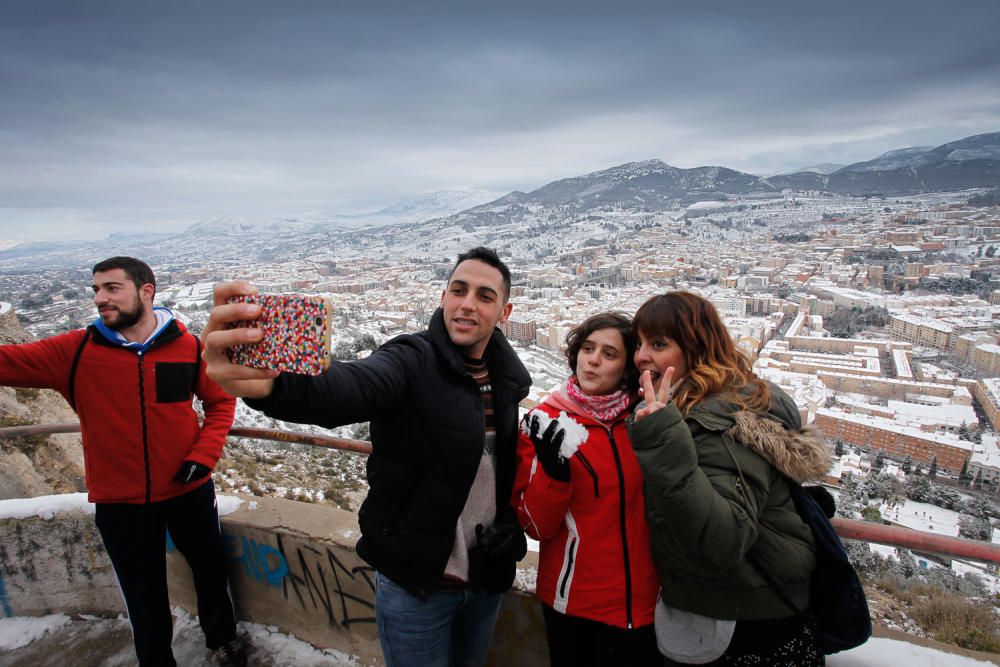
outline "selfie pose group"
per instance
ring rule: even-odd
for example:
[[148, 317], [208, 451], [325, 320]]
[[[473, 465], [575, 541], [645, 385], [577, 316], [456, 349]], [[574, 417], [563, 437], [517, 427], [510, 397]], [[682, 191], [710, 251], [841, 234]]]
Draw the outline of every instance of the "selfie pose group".
[[[386, 665], [484, 665], [501, 602], [526, 551], [525, 533], [539, 542], [537, 587], [552, 665], [823, 665], [824, 659], [808, 609], [815, 550], [811, 533], [796, 512], [788, 485], [821, 477], [830, 465], [823, 439], [804, 429], [794, 403], [779, 388], [756, 378], [709, 301], [689, 292], [652, 296], [633, 317], [605, 312], [589, 317], [567, 336], [568, 380], [520, 420], [517, 407], [530, 391], [530, 376], [497, 326], [510, 316], [510, 272], [494, 251], [479, 246], [457, 257], [426, 331], [395, 337], [363, 360], [332, 363], [324, 373], [311, 377], [232, 364], [227, 349], [261, 340], [261, 329], [229, 326], [260, 316], [260, 306], [229, 301], [257, 291], [244, 281], [218, 285], [200, 347], [169, 314], [151, 306], [156, 282], [124, 257], [94, 267], [94, 291], [100, 316], [88, 330], [25, 345], [0, 345], [0, 384], [56, 388], [81, 415], [91, 499], [126, 600], [140, 665], [173, 665], [162, 559], [164, 525], [193, 567], [206, 642], [223, 665], [246, 665], [246, 646], [237, 635], [224, 572], [210, 474], [233, 416], [233, 396], [274, 418], [329, 427], [369, 420], [373, 447], [367, 466], [369, 492], [358, 514], [362, 534], [356, 552], [376, 570], [375, 614]], [[172, 424], [189, 426], [192, 394], [206, 404], [205, 424], [184, 438]], [[118, 534], [140, 526], [146, 545], [126, 551]], [[179, 541], [174, 532], [179, 511], [202, 517]], [[91, 388], [112, 360], [123, 365], [115, 384]]]

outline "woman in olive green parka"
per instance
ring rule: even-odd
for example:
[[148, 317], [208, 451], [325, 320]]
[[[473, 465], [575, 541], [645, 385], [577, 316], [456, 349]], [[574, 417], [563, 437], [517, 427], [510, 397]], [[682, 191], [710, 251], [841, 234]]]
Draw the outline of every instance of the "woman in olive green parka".
[[660, 577], [662, 601], [674, 612], [720, 620], [715, 633], [731, 637], [722, 656], [710, 664], [731, 665], [823, 665], [823, 653], [814, 639], [810, 614], [792, 611], [760, 573], [763, 568], [799, 610], [809, 607], [809, 581], [815, 566], [812, 533], [799, 517], [789, 493], [787, 477], [797, 482], [821, 478], [830, 466], [830, 454], [822, 438], [803, 426], [795, 404], [781, 389], [754, 376], [748, 359], [737, 350], [711, 302], [690, 292], [674, 292], [650, 298], [638, 311], [632, 323], [639, 341], [634, 360], [641, 373], [646, 401], [636, 412], [629, 432], [646, 482], [646, 505], [655, 563]]

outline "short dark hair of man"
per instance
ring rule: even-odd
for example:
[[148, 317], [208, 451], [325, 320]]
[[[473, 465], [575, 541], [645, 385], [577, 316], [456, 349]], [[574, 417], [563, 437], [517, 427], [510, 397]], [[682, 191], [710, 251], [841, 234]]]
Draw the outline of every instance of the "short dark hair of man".
[[511, 288], [511, 276], [510, 271], [506, 264], [502, 261], [494, 250], [483, 246], [479, 246], [459, 255], [456, 262], [448, 276], [449, 282], [457, 267], [463, 262], [469, 260], [477, 260], [495, 268], [501, 273], [504, 288], [503, 301], [505, 302], [509, 299]]
[[634, 353], [636, 345], [636, 335], [633, 330], [630, 318], [623, 314], [614, 312], [603, 312], [589, 317], [567, 334], [565, 355], [569, 364], [571, 373], [576, 374], [579, 351], [583, 344], [592, 333], [604, 329], [613, 329], [619, 332], [622, 338], [626, 360], [624, 380], [629, 390], [636, 389], [638, 385], [638, 372], [634, 362]]
[[149, 284], [153, 285], [155, 294], [156, 283], [154, 274], [149, 265], [142, 261], [131, 257], [123, 256], [116, 256], [102, 261], [98, 263], [93, 267], [92, 274], [118, 269], [122, 269], [129, 278], [135, 285], [138, 291], [145, 284]]

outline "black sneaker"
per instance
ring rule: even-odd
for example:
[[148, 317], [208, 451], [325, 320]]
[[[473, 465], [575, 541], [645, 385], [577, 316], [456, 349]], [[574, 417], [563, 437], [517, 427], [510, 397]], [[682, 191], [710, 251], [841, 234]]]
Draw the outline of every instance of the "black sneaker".
[[214, 650], [214, 655], [218, 664], [221, 667], [246, 667], [247, 663], [247, 643], [244, 637], [238, 636]]

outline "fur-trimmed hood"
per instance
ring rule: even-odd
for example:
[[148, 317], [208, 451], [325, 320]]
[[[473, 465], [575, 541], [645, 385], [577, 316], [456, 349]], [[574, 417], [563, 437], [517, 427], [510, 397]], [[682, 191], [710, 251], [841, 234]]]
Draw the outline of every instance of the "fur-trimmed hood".
[[734, 424], [726, 431], [734, 440], [759, 454], [781, 472], [799, 483], [818, 480], [829, 470], [831, 463], [830, 453], [819, 430], [811, 425], [795, 430], [790, 429], [778, 421], [767, 416], [748, 411], [741, 411], [732, 415]]
[[711, 397], [696, 407], [694, 411], [707, 413], [716, 419], [723, 419], [727, 423], [724, 429], [736, 442], [756, 452], [781, 472], [799, 483], [820, 480], [831, 467], [831, 455], [824, 438], [817, 428], [810, 425], [802, 425], [798, 409], [793, 400], [777, 386], [767, 382], [772, 399], [767, 414], [738, 409], [733, 402], [719, 396]]

